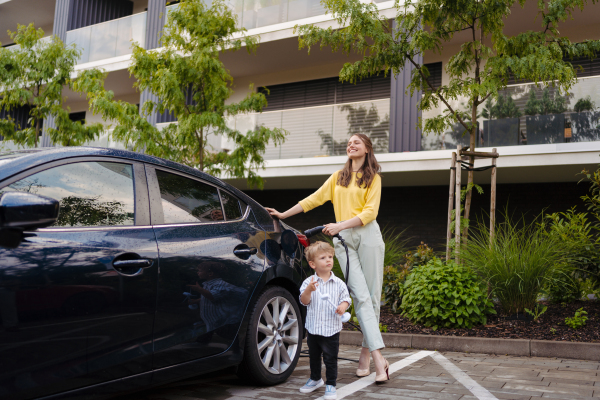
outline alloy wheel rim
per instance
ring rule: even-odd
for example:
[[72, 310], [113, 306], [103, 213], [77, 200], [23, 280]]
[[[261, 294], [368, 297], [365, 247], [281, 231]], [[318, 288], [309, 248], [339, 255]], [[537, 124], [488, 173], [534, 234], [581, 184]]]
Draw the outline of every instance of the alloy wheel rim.
[[286, 371], [290, 367], [298, 349], [299, 337], [299, 332], [298, 319], [294, 308], [290, 302], [284, 297], [278, 296], [269, 301], [262, 309], [259, 320], [257, 330], [257, 346], [259, 357], [264, 368], [272, 374], [280, 374]]

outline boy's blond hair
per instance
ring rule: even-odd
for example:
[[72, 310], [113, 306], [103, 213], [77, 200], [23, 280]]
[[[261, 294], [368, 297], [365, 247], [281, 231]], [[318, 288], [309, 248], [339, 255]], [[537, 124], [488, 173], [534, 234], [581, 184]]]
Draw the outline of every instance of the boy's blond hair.
[[308, 246], [305, 250], [305, 256], [308, 261], [313, 261], [320, 253], [326, 252], [333, 255], [335, 253], [334, 249], [329, 243], [321, 241], [317, 241]]

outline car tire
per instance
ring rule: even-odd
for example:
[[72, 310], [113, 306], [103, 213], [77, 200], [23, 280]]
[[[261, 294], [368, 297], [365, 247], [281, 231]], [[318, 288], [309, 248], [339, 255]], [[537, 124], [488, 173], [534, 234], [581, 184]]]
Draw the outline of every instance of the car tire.
[[239, 377], [256, 385], [274, 385], [284, 382], [292, 373], [298, 361], [302, 345], [303, 326], [299, 306], [289, 291], [281, 287], [273, 286], [267, 288], [261, 293], [252, 310], [246, 335], [244, 358], [237, 372]]

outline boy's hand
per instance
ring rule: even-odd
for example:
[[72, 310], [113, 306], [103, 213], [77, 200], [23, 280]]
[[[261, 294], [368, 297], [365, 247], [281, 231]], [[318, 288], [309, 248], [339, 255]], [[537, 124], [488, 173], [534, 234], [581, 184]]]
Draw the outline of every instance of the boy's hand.
[[311, 278], [311, 282], [308, 285], [306, 289], [312, 292], [316, 291], [319, 285], [313, 275]]
[[342, 315], [344, 314], [349, 306], [349, 303], [345, 301], [344, 301], [337, 307], [336, 312], [337, 314]]

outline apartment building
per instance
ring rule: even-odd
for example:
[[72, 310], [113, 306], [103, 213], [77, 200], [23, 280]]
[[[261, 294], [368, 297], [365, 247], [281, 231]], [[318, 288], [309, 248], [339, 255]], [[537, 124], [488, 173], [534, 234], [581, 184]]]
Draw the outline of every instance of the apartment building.
[[[456, 146], [467, 142], [458, 127], [440, 135], [423, 135], [416, 127], [418, 117], [427, 118], [444, 111], [440, 108], [421, 116], [415, 105], [422, 94], [406, 95], [405, 89], [410, 77], [410, 68], [395, 76], [381, 74], [352, 85], [338, 82], [337, 74], [344, 63], [356, 59], [328, 50], [299, 51], [294, 26], [306, 24], [335, 27], [336, 23], [317, 0], [231, 0], [231, 6], [249, 35], [260, 35], [260, 45], [256, 54], [250, 55], [245, 51], [225, 53], [221, 57], [234, 79], [233, 101], [244, 98], [252, 82], [255, 88], [269, 87], [268, 106], [262, 113], [241, 116], [231, 123], [243, 130], [262, 124], [286, 129], [290, 133], [283, 146], [267, 148], [265, 170], [260, 173], [266, 180], [265, 191], [248, 190], [245, 181], [233, 179], [229, 182], [246, 191], [264, 205], [286, 210], [318, 187], [345, 162], [345, 141], [354, 132], [366, 132], [373, 140], [377, 156], [383, 168], [383, 198], [378, 220], [380, 224], [406, 230], [416, 242], [425, 241], [435, 246], [443, 243], [445, 237], [450, 158]], [[596, 60], [574, 60], [580, 67], [579, 80], [568, 93], [558, 93], [552, 88], [537, 87], [529, 82], [512, 82], [500, 96], [505, 100], [511, 98], [520, 112], [498, 118], [481, 116], [479, 145], [483, 151], [498, 148], [498, 207], [533, 216], [542, 211], [563, 211], [581, 202], [580, 198], [587, 190], [584, 184], [577, 184], [581, 169], [595, 169], [600, 160], [600, 60]], [[136, 92], [128, 70], [132, 39], [148, 49], [159, 47], [158, 35], [164, 24], [164, 16], [174, 6], [160, 0], [0, 0], [0, 41], [4, 47], [12, 43], [5, 30], [16, 30], [16, 23], [27, 24], [33, 22], [49, 35], [57, 35], [68, 44], [74, 43], [83, 51], [76, 70], [97, 67], [109, 72], [105, 87], [114, 91], [116, 99], [142, 104], [148, 94]], [[561, 33], [573, 40], [600, 39], [600, 4], [591, 5], [562, 26]], [[440, 54], [423, 54], [423, 61], [429, 68], [436, 86], [448, 80], [444, 68], [454, 50], [466, 39], [459, 33]], [[513, 34], [538, 27], [536, 2], [528, 2], [525, 8], [516, 7], [506, 22], [507, 34]], [[294, 217], [289, 222], [301, 229], [333, 221], [332, 207], [327, 205], [308, 214]], [[545, 115], [526, 115], [527, 103], [532, 96], [541, 102], [546, 98], [563, 101], [564, 111]], [[89, 111], [86, 100], [75, 93], [65, 93], [73, 118], [96, 122], [101, 119]], [[489, 206], [489, 171], [476, 173], [476, 180], [486, 193], [474, 196], [475, 215], [483, 215]], [[382, 15], [392, 20], [395, 16], [394, 1], [374, 1]], [[148, 119], [158, 126], [172, 121], [172, 116], [154, 114]], [[90, 145], [116, 147], [122, 146], [110, 141], [108, 133]], [[231, 143], [214, 136], [209, 143], [216, 148], [231, 148]], [[48, 137], [42, 136], [43, 146], [52, 146]], [[490, 161], [477, 160], [476, 166], [488, 165]], [[452, 105], [461, 107], [460, 98]], [[0, 111], [0, 119], [7, 113]]]

